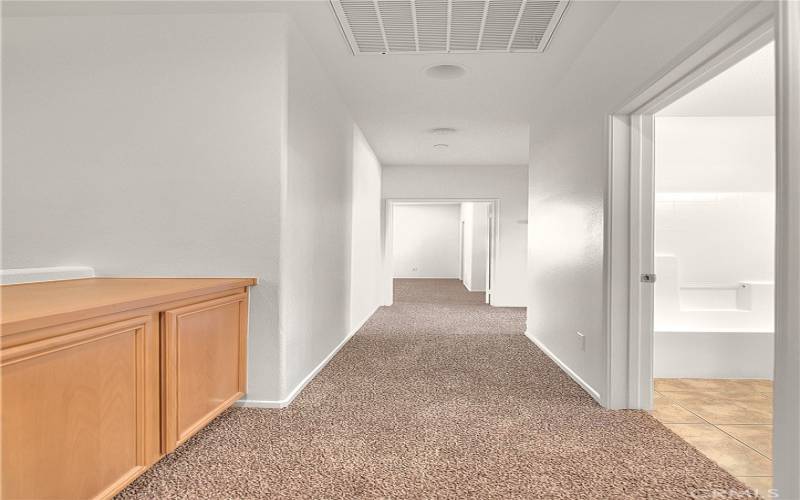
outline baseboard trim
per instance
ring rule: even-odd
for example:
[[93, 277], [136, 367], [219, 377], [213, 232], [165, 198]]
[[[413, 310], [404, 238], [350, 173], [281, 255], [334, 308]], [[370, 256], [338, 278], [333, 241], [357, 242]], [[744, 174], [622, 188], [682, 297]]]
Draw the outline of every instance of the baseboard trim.
[[243, 399], [235, 403], [236, 407], [259, 408], [284, 408], [289, 406], [305, 387], [330, 361], [363, 326], [374, 314], [378, 308], [377, 306], [369, 315], [360, 322], [356, 328], [352, 329], [344, 339], [293, 389], [287, 397], [281, 400], [257, 400]]
[[599, 392], [579, 376], [563, 362], [540, 341], [534, 337], [526, 330], [525, 335], [531, 341], [554, 362], [558, 365], [557, 366], [569, 376], [577, 383], [599, 404], [603, 405]]

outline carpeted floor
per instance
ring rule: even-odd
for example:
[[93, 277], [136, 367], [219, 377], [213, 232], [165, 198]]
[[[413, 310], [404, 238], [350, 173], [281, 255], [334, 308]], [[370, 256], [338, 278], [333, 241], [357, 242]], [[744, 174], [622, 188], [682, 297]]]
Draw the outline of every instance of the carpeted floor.
[[614, 499], [749, 498], [751, 491], [644, 412], [603, 410], [523, 335], [525, 310], [484, 306], [481, 294], [468, 294], [457, 280], [397, 280], [395, 305], [380, 309], [286, 410], [230, 409], [173, 454], [166, 457], [120, 494], [120, 498], [248, 499], [253, 498], [421, 498]]

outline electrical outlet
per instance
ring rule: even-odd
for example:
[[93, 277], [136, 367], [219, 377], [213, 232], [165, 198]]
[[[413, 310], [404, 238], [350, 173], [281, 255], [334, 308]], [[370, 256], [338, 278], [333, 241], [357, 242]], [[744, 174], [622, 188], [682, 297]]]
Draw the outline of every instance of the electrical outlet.
[[581, 351], [585, 351], [586, 345], [586, 338], [584, 334], [579, 331], [576, 332], [579, 340], [579, 344]]

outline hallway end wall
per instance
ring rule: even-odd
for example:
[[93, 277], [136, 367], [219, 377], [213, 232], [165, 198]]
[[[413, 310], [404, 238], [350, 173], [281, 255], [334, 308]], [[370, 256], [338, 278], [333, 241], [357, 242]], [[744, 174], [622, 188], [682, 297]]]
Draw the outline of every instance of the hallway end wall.
[[[526, 286], [525, 271], [527, 267], [526, 253], [527, 239], [528, 170], [526, 166], [384, 166], [382, 189], [384, 199], [423, 199], [434, 200], [457, 199], [499, 199], [498, 238], [494, 289], [491, 303], [496, 306], [524, 307], [526, 303]], [[391, 285], [390, 281], [384, 283], [384, 288]]]
[[457, 279], [459, 275], [460, 253], [459, 244], [460, 204], [414, 204], [406, 205], [398, 204], [393, 207], [393, 236], [392, 261], [394, 278], [428, 278]]

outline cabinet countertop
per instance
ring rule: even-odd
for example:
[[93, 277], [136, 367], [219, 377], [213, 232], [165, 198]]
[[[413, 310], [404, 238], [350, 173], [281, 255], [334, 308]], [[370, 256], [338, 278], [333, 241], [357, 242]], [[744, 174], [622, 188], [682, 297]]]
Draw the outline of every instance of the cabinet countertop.
[[88, 317], [93, 317], [146, 307], [177, 300], [255, 285], [257, 280], [253, 278], [87, 278], [81, 279], [6, 285], [0, 286], [0, 298], [2, 302], [2, 316], [0, 320], [0, 335], [7, 335], [58, 323], [64, 323]]

